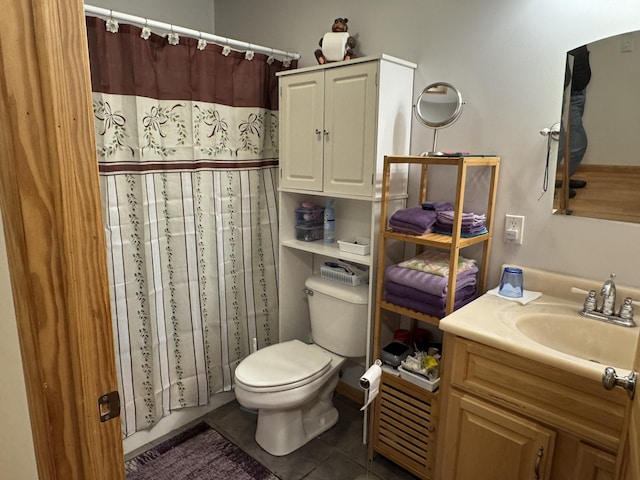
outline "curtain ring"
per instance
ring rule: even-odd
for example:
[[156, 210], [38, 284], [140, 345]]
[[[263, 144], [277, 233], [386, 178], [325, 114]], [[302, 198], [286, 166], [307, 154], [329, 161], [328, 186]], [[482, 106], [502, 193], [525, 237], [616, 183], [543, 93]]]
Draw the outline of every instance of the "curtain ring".
[[170, 24], [170, 29], [171, 33], [168, 34], [167, 39], [168, 43], [171, 45], [178, 45], [179, 41], [179, 36], [176, 32], [175, 34], [173, 28], [173, 24]]
[[275, 49], [271, 48], [271, 53], [266, 60], [267, 64], [271, 65], [275, 60], [274, 54], [274, 50]]
[[114, 34], [118, 32], [119, 28], [119, 26], [118, 21], [113, 18], [113, 10], [110, 10], [109, 17], [106, 21], [105, 27], [107, 31]]
[[150, 37], [151, 33], [151, 31], [149, 27], [148, 26], [148, 20], [149, 19], [145, 18], [145, 23], [143, 28], [142, 29], [140, 36], [142, 39], [146, 40]]
[[206, 39], [205, 41], [202, 37], [202, 33], [203, 32], [199, 31], [199, 39], [197, 45], [197, 49], [199, 50], [203, 50], [206, 48], [207, 44]]

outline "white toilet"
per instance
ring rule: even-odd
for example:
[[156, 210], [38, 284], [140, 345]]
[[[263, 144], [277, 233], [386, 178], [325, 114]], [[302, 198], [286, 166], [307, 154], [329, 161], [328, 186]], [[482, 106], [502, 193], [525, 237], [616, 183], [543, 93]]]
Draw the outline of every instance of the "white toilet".
[[312, 339], [314, 343], [307, 344], [298, 340], [288, 341], [266, 347], [255, 352], [240, 362], [235, 371], [235, 397], [243, 407], [259, 410], [255, 437], [258, 444], [271, 455], [280, 456], [289, 454], [334, 425], [338, 419], [338, 413], [332, 402], [333, 393], [339, 379], [339, 370], [347, 357], [363, 357], [366, 352], [366, 336], [368, 285], [353, 287], [347, 286], [313, 275], [304, 282], [308, 292]]

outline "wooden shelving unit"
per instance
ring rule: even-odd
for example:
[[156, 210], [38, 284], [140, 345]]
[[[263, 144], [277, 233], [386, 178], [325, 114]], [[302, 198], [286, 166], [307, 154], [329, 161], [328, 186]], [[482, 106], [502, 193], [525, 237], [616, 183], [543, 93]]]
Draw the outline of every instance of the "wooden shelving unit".
[[[418, 253], [426, 247], [450, 251], [449, 266], [457, 265], [461, 249], [481, 243], [482, 249], [477, 284], [479, 294], [484, 294], [492, 235], [492, 229], [500, 159], [495, 157], [386, 156], [384, 160], [376, 280], [376, 301], [373, 334], [373, 357], [379, 355], [381, 344], [382, 315], [391, 314], [438, 326], [438, 318], [384, 301], [384, 275], [387, 259], [387, 244], [391, 241], [416, 245]], [[368, 454], [380, 453], [422, 479], [432, 479], [435, 465], [435, 446], [439, 413], [439, 392], [430, 392], [390, 373], [383, 372], [379, 396], [375, 400]], [[389, 210], [389, 188], [392, 173], [400, 164], [421, 166], [420, 203], [428, 201], [427, 191], [429, 166], [450, 166], [457, 174], [452, 235], [434, 234], [420, 235], [410, 235], [393, 232], [388, 228]], [[461, 236], [461, 225], [468, 168], [483, 167], [490, 169], [486, 211], [486, 222], [488, 233], [466, 238]], [[450, 268], [445, 314], [453, 312], [456, 287], [456, 268]]]

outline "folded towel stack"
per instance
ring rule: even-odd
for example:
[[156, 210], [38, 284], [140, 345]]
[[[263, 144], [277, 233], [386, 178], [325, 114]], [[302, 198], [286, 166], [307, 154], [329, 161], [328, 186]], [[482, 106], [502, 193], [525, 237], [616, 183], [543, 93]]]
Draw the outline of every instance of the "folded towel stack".
[[[448, 291], [449, 257], [448, 253], [437, 251], [427, 251], [412, 259], [386, 268], [385, 272], [384, 299], [388, 302], [439, 318], [445, 317], [446, 312], [446, 296]], [[460, 257], [456, 271], [456, 289], [454, 297], [454, 309], [461, 307], [475, 298], [476, 292], [476, 276], [478, 269], [473, 260]]]
[[434, 210], [424, 210], [421, 206], [398, 210], [389, 218], [389, 226], [395, 231], [402, 233], [421, 235], [431, 232], [436, 220], [438, 212], [445, 211], [453, 211], [453, 206], [447, 202], [432, 202]]
[[[482, 214], [466, 213], [462, 213], [461, 226], [461, 236], [465, 237], [476, 236], [482, 234], [487, 233], [486, 222], [486, 215]], [[450, 211], [441, 211], [437, 213], [433, 230], [438, 233], [447, 234], [451, 235], [452, 233], [454, 217], [454, 212]]]

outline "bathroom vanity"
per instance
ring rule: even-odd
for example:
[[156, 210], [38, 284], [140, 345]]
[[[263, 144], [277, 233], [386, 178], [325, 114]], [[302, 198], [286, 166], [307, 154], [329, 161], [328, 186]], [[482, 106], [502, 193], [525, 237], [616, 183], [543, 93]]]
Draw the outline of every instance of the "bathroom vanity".
[[[597, 282], [525, 268], [525, 289], [543, 292], [542, 297], [525, 305], [487, 294], [443, 319], [439, 326], [445, 333], [441, 390], [441, 412], [435, 478], [457, 480], [477, 478], [479, 469], [484, 471], [484, 478], [501, 479], [604, 480], [614, 479], [616, 459], [625, 430], [626, 412], [630, 398], [625, 390], [618, 388], [608, 391], [601, 385], [604, 368], [612, 365], [620, 376], [628, 375], [633, 366], [638, 338], [638, 327], [628, 328], [582, 317], [579, 313], [584, 296], [570, 292], [572, 287], [587, 290], [600, 288]], [[640, 290], [618, 288], [620, 298], [629, 295], [636, 299], [640, 298]]]

